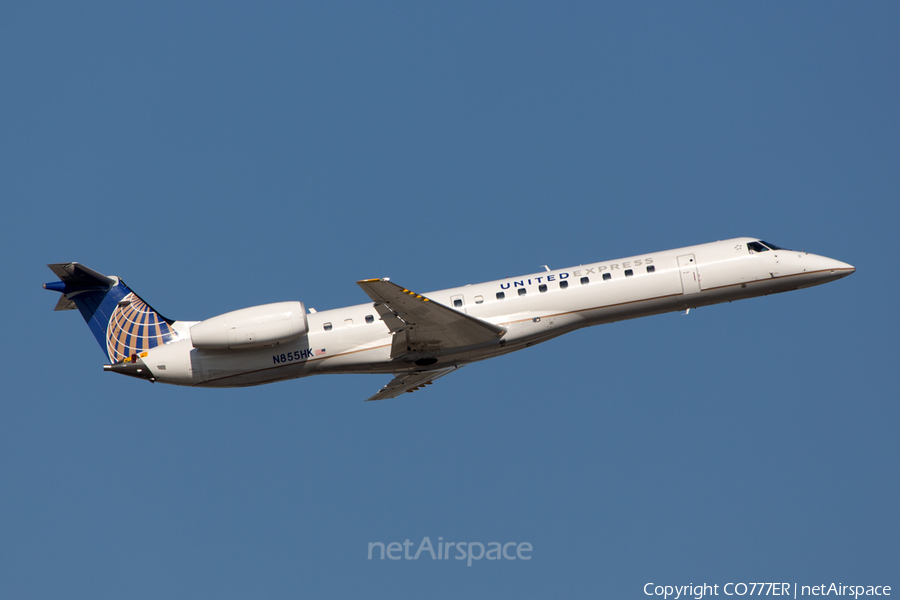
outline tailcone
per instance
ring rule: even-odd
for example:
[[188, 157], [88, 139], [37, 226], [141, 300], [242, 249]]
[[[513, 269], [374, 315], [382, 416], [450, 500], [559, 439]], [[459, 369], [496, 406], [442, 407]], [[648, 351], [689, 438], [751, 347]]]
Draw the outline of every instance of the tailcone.
[[138, 355], [133, 355], [122, 360], [112, 364], [108, 364], [103, 366], [104, 371], [117, 373], [128, 376], [148, 380], [155, 383], [156, 379], [148, 368]]

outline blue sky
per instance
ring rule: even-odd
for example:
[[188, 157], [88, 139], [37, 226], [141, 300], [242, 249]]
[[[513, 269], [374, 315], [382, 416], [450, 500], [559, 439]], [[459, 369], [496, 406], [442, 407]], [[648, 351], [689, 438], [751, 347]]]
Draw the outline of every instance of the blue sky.
[[[0, 7], [0, 233], [9, 271], [2, 284], [8, 316], [0, 407], [0, 596], [12, 598], [643, 597], [643, 585], [761, 581], [899, 586], [897, 323], [895, 261], [900, 171], [898, 6], [891, 3], [327, 3], [155, 3], [30, 3]], [[421, 392], [386, 402], [362, 403], [389, 379], [382, 376], [328, 376], [237, 390], [194, 390], [147, 383], [102, 372], [102, 353], [77, 313], [52, 313], [56, 298], [39, 287], [54, 278], [46, 263], [75, 260], [124, 280], [167, 317], [194, 321], [254, 304], [295, 299], [322, 310], [366, 301], [355, 280], [381, 276], [422, 291], [746, 235], [847, 261], [859, 269], [851, 278], [809, 290], [583, 330], [519, 353], [467, 367]], [[368, 561], [367, 543], [423, 539], [531, 543], [531, 561]]]

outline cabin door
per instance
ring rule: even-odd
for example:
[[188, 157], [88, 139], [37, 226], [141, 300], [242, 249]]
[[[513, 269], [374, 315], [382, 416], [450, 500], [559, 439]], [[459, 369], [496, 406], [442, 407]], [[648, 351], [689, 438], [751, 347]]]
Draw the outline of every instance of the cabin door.
[[684, 295], [697, 293], [701, 291], [700, 286], [700, 281], [695, 258], [693, 254], [677, 256], [679, 271]]

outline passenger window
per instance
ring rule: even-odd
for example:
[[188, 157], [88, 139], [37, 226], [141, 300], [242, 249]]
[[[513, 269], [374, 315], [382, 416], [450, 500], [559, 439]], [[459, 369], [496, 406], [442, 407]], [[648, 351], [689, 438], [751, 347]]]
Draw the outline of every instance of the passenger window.
[[368, 324], [370, 324], [374, 322], [374, 318], [373, 315], [367, 315], [365, 318], [365, 322]]
[[497, 292], [496, 295], [497, 300], [501, 300], [505, 298], [505, 293], [501, 291], [502, 292]]
[[519, 288], [518, 290], [518, 294], [519, 296], [523, 296], [526, 295], [526, 289], [524, 288]]
[[328, 322], [324, 323], [324, 329], [325, 331], [329, 331], [332, 330], [332, 324], [331, 322]]
[[540, 286], [539, 284], [539, 292], [542, 293], [543, 293], [547, 291], [547, 287], [545, 284], [541, 284]]
[[590, 282], [589, 277], [582, 277], [580, 281], [582, 285], [586, 285]]
[[349, 327], [353, 326], [353, 319], [351, 318], [347, 318], [349, 319], [345, 319], [344, 323], [345, 327]]
[[655, 266], [651, 265], [649, 266], [647, 266], [646, 269], [647, 273], [651, 273], [655, 272]]
[[602, 275], [602, 279], [605, 281], [607, 281], [611, 279], [611, 274], [609, 273], [605, 273]]
[[568, 286], [568, 281], [564, 280], [562, 281], [560, 281], [559, 284], [560, 289], [566, 289]]
[[463, 302], [462, 299], [456, 298], [458, 299], [454, 299], [453, 303], [454, 307], [458, 308], [463, 306]]
[[474, 298], [476, 304], [480, 304], [483, 303], [484, 299], [483, 296], [482, 296], [479, 295]]
[[631, 269], [626, 269], [624, 272], [626, 277], [630, 277], [633, 276], [633, 270]]

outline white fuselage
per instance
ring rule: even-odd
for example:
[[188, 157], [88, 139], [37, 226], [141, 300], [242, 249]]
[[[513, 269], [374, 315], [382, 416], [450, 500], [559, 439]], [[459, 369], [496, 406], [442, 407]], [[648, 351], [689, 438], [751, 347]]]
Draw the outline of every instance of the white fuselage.
[[[735, 239], [652, 253], [425, 293], [426, 298], [505, 329], [507, 333], [491, 344], [437, 356], [428, 369], [466, 364], [524, 348], [579, 328], [781, 292], [822, 284], [849, 275], [855, 268], [836, 260], [803, 252], [779, 249], [755, 252], [748, 249], [754, 238]], [[215, 387], [248, 386], [324, 373], [396, 373], [424, 370], [412, 363], [391, 360], [392, 334], [370, 303], [307, 314], [309, 334], [291, 342], [247, 350], [211, 350], [194, 348], [188, 330], [192, 322], [175, 322], [179, 340], [151, 349], [143, 360], [157, 381], [172, 384]]]

